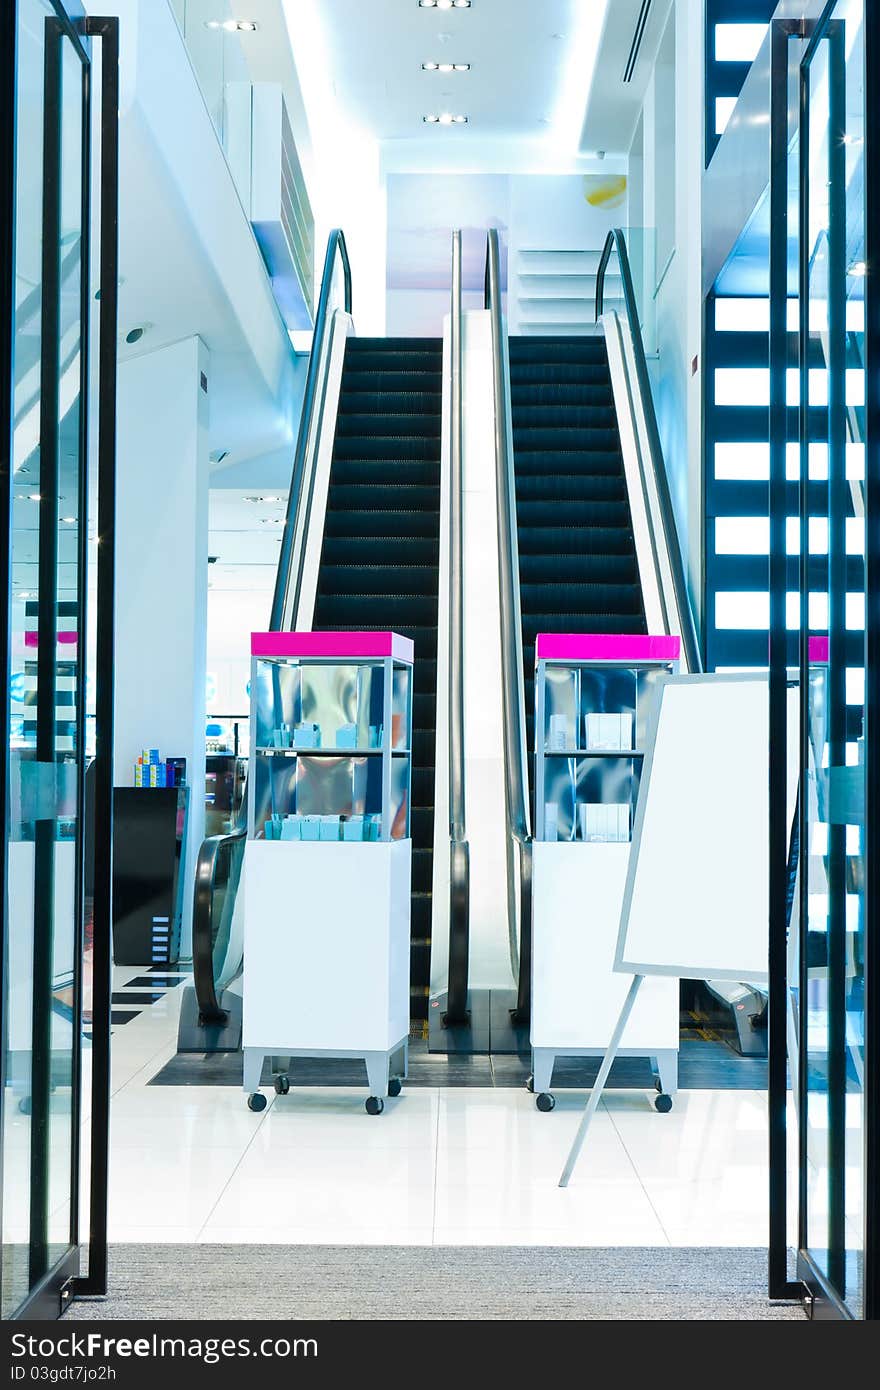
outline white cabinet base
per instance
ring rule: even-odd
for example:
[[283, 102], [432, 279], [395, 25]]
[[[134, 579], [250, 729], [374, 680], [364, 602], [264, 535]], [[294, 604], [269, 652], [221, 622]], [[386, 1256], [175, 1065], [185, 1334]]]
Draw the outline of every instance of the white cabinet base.
[[373, 843], [248, 841], [243, 874], [245, 916], [243, 994], [244, 1089], [253, 1096], [258, 1091], [263, 1063], [266, 1056], [362, 1058], [366, 1062], [371, 1096], [388, 1096], [392, 1063], [400, 1053], [405, 1074], [409, 1019], [411, 840]]
[[[633, 977], [613, 970], [630, 849], [629, 843], [534, 842], [533, 851], [532, 1041], [534, 1092], [545, 1095], [550, 1089], [553, 1066], [557, 1057], [604, 1056]], [[649, 977], [643, 983], [616, 1055], [649, 1057], [663, 1093], [672, 1096], [677, 1089], [679, 1030], [679, 988], [677, 979]]]

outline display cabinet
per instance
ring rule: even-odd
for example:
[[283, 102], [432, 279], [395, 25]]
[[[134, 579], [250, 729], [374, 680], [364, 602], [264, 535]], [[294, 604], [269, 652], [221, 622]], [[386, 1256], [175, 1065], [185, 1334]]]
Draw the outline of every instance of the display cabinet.
[[[253, 634], [251, 688], [251, 767], [248, 800], [248, 841], [245, 849], [244, 1082], [251, 1109], [262, 1109], [266, 1102], [258, 1087], [265, 1057], [352, 1056], [366, 1061], [370, 1092], [367, 1111], [381, 1114], [385, 1096], [399, 1094], [400, 1080], [392, 1065], [405, 1074], [408, 1031], [411, 855], [410, 816], [413, 644], [394, 633], [287, 633]], [[296, 1067], [282, 1066], [275, 1076], [276, 1091], [286, 1094]]]
[[[540, 634], [536, 643], [535, 830], [533, 849], [533, 927], [531, 1035], [534, 1089], [539, 1110], [552, 1110], [551, 1078], [556, 1057], [604, 1055], [630, 981], [613, 969], [648, 722], [658, 679], [678, 668], [680, 639], [668, 636]], [[624, 1034], [620, 1055], [650, 1056], [658, 1092], [657, 1109], [668, 1109], [677, 1084], [678, 981], [658, 978], [647, 980]]]

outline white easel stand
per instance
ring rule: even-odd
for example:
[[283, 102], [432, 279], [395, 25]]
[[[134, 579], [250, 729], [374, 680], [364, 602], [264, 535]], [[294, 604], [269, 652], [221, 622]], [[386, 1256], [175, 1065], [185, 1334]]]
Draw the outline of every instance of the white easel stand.
[[599, 1104], [612, 1066], [618, 1051], [623, 1034], [636, 1000], [641, 985], [645, 977], [641, 975], [635, 975], [628, 991], [613, 1033], [588, 1100], [586, 1108], [573, 1142], [558, 1185], [562, 1187], [567, 1187], [584, 1142], [594, 1114]]

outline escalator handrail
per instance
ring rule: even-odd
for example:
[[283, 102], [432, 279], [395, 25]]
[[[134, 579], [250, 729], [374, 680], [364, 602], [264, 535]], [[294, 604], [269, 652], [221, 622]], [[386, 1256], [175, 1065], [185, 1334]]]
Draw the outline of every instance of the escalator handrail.
[[634, 353], [638, 388], [643, 407], [651, 465], [656, 485], [666, 549], [671, 572], [684, 658], [690, 673], [700, 673], [703, 667], [699, 638], [690, 597], [655, 408], [624, 231], [615, 227], [608, 234], [600, 258], [596, 281], [595, 314], [597, 324], [604, 310], [605, 275], [613, 251], [617, 251], [623, 297]]
[[315, 323], [285, 522], [269, 624], [269, 631], [281, 630], [287, 616], [293, 624], [296, 617], [295, 607], [299, 592], [304, 556], [301, 552], [296, 568], [293, 607], [291, 612], [291, 584], [294, 546], [299, 515], [304, 495], [304, 481], [309, 445], [316, 416], [320, 375], [328, 326], [329, 308], [337, 257], [342, 265], [344, 280], [344, 307], [347, 314], [352, 313], [352, 291], [350, 263], [344, 234], [340, 228], [335, 228], [329, 234]]
[[461, 231], [453, 232], [450, 331], [450, 358], [449, 629], [448, 672], [448, 752], [450, 865], [449, 937], [446, 1026], [466, 1023], [469, 955], [469, 857], [466, 829], [463, 671], [464, 667], [463, 520], [463, 430], [462, 379], [463, 373]]
[[[527, 772], [528, 758], [520, 603], [518, 538], [513, 466], [511, 387], [502, 313], [499, 236], [496, 228], [488, 232], [485, 280], [485, 304], [491, 319], [495, 406], [495, 446], [501, 616], [501, 651], [504, 722], [505, 796], [508, 855], [516, 846], [520, 879], [519, 911], [520, 923], [516, 1021], [526, 1022], [529, 1004], [531, 949], [531, 834]], [[515, 870], [508, 859], [508, 915], [511, 925], [516, 919]]]
[[[284, 529], [269, 624], [269, 631], [280, 630], [287, 616], [295, 623], [296, 611], [290, 611], [291, 577], [298, 520], [306, 491], [304, 484], [309, 448], [318, 403], [321, 367], [324, 357], [331, 292], [338, 258], [343, 270], [345, 312], [351, 315], [352, 303], [351, 268], [344, 235], [337, 227], [329, 235], [322, 277]], [[197, 859], [194, 889], [192, 946], [194, 983], [200, 1019], [207, 1023], [224, 1021], [225, 1013], [218, 998], [214, 973], [213, 909], [218, 865], [224, 848], [247, 837], [248, 787], [246, 782], [233, 829], [228, 834], [206, 838], [200, 847]], [[299, 594], [304, 556], [302, 550], [296, 563], [295, 603]]]
[[193, 981], [199, 1008], [199, 1020], [204, 1024], [223, 1022], [226, 1016], [218, 997], [213, 965], [213, 917], [217, 871], [221, 855], [226, 848], [246, 837], [246, 827], [236, 827], [231, 832], [206, 838], [200, 847], [196, 867], [193, 914], [194, 919], [193, 942]]

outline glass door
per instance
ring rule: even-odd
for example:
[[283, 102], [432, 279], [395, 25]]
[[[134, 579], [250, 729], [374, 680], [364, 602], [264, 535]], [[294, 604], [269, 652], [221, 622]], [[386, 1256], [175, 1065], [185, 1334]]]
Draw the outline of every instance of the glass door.
[[2, 891], [2, 1128], [2, 1259], [0, 1309], [3, 1318], [55, 1316], [79, 1269], [79, 1162], [84, 1060], [92, 1061], [89, 1039], [104, 1043], [102, 1019], [83, 1024], [91, 948], [91, 912], [84, 895], [86, 743], [86, 615], [89, 539], [88, 327], [90, 304], [90, 42], [82, 9], [51, 0], [15, 0], [0, 76], [0, 198], [0, 366], [0, 510], [3, 516], [0, 559], [7, 592], [0, 598], [7, 677], [0, 701], [0, 800], [3, 810]]
[[866, 997], [866, 614], [865, 363], [866, 297], [864, 0], [839, 0], [827, 10], [808, 47], [801, 66], [800, 293], [800, 449], [802, 769], [799, 976], [797, 983], [799, 1023], [799, 1275], [823, 1310], [854, 1318], [866, 1317], [865, 1282]]

